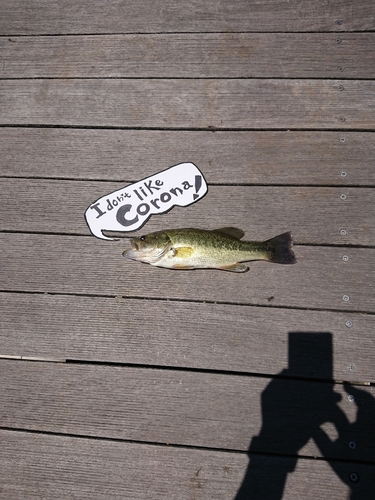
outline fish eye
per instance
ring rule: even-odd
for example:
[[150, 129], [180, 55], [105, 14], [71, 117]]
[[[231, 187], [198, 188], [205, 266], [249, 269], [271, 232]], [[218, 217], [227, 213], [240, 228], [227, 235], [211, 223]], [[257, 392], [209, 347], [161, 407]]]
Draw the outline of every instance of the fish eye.
[[140, 239], [140, 241], [145, 241], [146, 237], [144, 236], [142, 236], [138, 239]]

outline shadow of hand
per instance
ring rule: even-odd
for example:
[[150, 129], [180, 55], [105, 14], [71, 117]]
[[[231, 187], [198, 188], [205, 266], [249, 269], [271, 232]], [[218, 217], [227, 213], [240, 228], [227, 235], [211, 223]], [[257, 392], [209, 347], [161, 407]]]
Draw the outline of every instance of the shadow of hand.
[[[375, 442], [375, 399], [367, 392], [349, 384], [345, 384], [344, 388], [349, 395], [354, 397], [354, 401], [358, 408], [356, 422], [350, 423], [346, 418], [332, 421], [336, 427], [339, 436], [336, 440], [332, 441], [324, 431], [319, 428], [314, 432], [313, 438], [324, 458], [333, 456], [347, 458], [348, 450], [352, 450], [355, 459], [368, 460], [373, 461]], [[347, 474], [344, 469], [340, 466], [340, 462], [331, 461], [330, 465], [343, 482], [353, 489], [354, 485], [360, 480], [356, 473]], [[357, 436], [363, 436], [367, 436], [366, 441], [359, 441]], [[343, 434], [351, 436], [351, 440], [344, 439]], [[354, 490], [351, 499], [357, 498]]]
[[[337, 405], [342, 396], [334, 392], [332, 384], [324, 384], [313, 382], [295, 382], [291, 383], [282, 378], [274, 378], [261, 395], [262, 415], [263, 424], [259, 435], [253, 438], [249, 451], [264, 451], [294, 455], [304, 446], [324, 422], [334, 422], [338, 427], [349, 424], [345, 415]], [[284, 376], [289, 375], [289, 370], [285, 370], [279, 375]]]

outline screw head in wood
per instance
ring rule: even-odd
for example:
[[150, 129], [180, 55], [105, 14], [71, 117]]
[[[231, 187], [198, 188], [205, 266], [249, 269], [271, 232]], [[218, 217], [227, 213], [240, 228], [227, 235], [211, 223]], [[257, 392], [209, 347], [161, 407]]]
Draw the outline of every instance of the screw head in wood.
[[354, 483], [357, 482], [358, 482], [359, 478], [358, 474], [353, 472], [351, 473], [350, 473], [349, 477], [350, 481]]

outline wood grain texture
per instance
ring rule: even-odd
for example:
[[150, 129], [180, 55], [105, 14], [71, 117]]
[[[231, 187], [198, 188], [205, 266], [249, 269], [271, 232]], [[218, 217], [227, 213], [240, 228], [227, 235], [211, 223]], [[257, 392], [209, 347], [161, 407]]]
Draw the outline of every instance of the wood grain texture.
[[375, 81], [369, 80], [243, 79], [186, 80], [176, 79], [123, 79], [15, 80], [1, 80], [0, 125], [40, 125], [160, 128], [176, 129], [180, 128], [257, 129], [341, 129], [371, 130], [375, 128]]
[[37, 128], [10, 128], [0, 129], [0, 170], [2, 175], [21, 177], [36, 177], [93, 180], [135, 181], [180, 162], [190, 161], [196, 164], [204, 174], [208, 183], [237, 184], [284, 184], [363, 186], [375, 185], [375, 134], [371, 132], [274, 132], [270, 131], [232, 132], [124, 130], [104, 130]]
[[[288, 230], [292, 230], [295, 243], [330, 244], [375, 245], [375, 227], [372, 223], [375, 218], [375, 193], [373, 189], [360, 188], [241, 186], [209, 186], [209, 192], [200, 202], [189, 207], [176, 207], [169, 215], [155, 216], [140, 230], [142, 234], [162, 229], [184, 227], [198, 227], [208, 229], [213, 229], [225, 226], [240, 226], [246, 233], [245, 240], [264, 240]], [[124, 184], [33, 179], [0, 179], [0, 188], [3, 193], [3, 203], [1, 207], [1, 229], [13, 231], [90, 234], [83, 216], [84, 212], [96, 199], [123, 187]], [[159, 198], [160, 194], [156, 194], [149, 199]], [[131, 205], [137, 206], [137, 202], [130, 200]], [[346, 235], [339, 234], [344, 227]], [[129, 233], [122, 233], [123, 236], [133, 236]]]
[[3, 61], [0, 71], [0, 77], [13, 78], [81, 78], [85, 77], [112, 78], [283, 78], [373, 78], [375, 74], [375, 57], [369, 46], [375, 46], [375, 33], [350, 33], [340, 34], [308, 33], [289, 34], [275, 33], [237, 33], [189, 34], [176, 33], [167, 35], [138, 35], [31, 37], [0, 37], [0, 51]]
[[[373, 341], [375, 325], [375, 316], [351, 313], [250, 307], [225, 304], [197, 303], [114, 298], [12, 293], [1, 293], [0, 298], [0, 307], [3, 312], [0, 330], [0, 356], [14, 356], [61, 360], [79, 360], [233, 371], [275, 375], [287, 367], [291, 376], [302, 376], [301, 367], [289, 362], [292, 337], [289, 332], [301, 332], [301, 342], [306, 338], [306, 332], [327, 332], [332, 335], [333, 361], [331, 376], [336, 380], [373, 382], [375, 378], [375, 350]], [[310, 360], [315, 338], [317, 343], [322, 336], [314, 334], [310, 340], [313, 345], [299, 352], [300, 363], [309, 367], [309, 378], [327, 378], [327, 372], [318, 370], [321, 362], [313, 369]], [[326, 359], [329, 355], [328, 349], [321, 352], [321, 358]], [[304, 359], [303, 352], [308, 353], [308, 360]]]
[[[252, 451], [288, 455], [321, 456], [320, 450], [312, 439], [320, 425], [332, 436], [327, 424], [333, 421], [340, 435], [338, 442], [326, 453], [324, 458], [373, 461], [375, 442], [372, 438], [375, 400], [375, 387], [356, 388], [317, 382], [240, 376], [115, 366], [99, 366], [0, 360], [2, 387], [0, 414], [0, 425], [7, 428], [140, 441], [144, 442], [195, 446], [244, 451], [248, 449], [250, 440], [255, 436], [260, 435], [252, 444]], [[346, 396], [354, 392], [356, 403], [351, 403]], [[361, 408], [361, 418], [355, 426], [358, 406]], [[347, 443], [354, 440], [359, 445], [352, 450]], [[270, 428], [261, 430], [263, 415], [263, 425]], [[260, 397], [263, 405], [261, 412]]]
[[[42, 496], [47, 499], [54, 498], [57, 493], [65, 498], [104, 500], [111, 498], [131, 498], [136, 500], [172, 498], [176, 500], [227, 500], [235, 497], [243, 478], [248, 460], [245, 454], [190, 449], [85, 439], [60, 436], [50, 436], [0, 430], [2, 446], [0, 467], [2, 479], [2, 493], [7, 500], [33, 500]], [[300, 498], [311, 500], [328, 496], [333, 500], [345, 499], [350, 491], [364, 499], [374, 491], [373, 466], [357, 464], [299, 459], [293, 473], [288, 476], [282, 500], [293, 500]], [[292, 464], [292, 458], [264, 456], [257, 465], [257, 474], [263, 484], [269, 483], [274, 471], [287, 464]], [[360, 481], [346, 486], [333, 471], [333, 466], [345, 482], [353, 471], [359, 475]]]
[[26, 0], [15, 0], [10, 3], [5, 0], [1, 0], [0, 5], [1, 15], [0, 32], [6, 35], [21, 34], [127, 33], [168, 32], [258, 31], [358, 31], [375, 29], [375, 12], [372, 0], [358, 0], [355, 6], [347, 0], [335, 0], [328, 3], [314, 3], [304, 0], [281, 1], [276, 3], [272, 0], [265, 0], [261, 2], [233, 1], [218, 2], [214, 0], [191, 0], [183, 3], [173, 0], [166, 3], [162, 0], [155, 1], [151, 4], [144, 0], [130, 0], [126, 2], [115, 1], [104, 4], [99, 0], [83, 1], [76, 5], [69, 0], [60, 1], [57, 8], [56, 3], [51, 0], [45, 0], [31, 3]]
[[[375, 280], [374, 220], [375, 100], [374, 58], [375, 10], [374, 0], [314, 2], [307, 0], [257, 0], [119, 1], [0, 0], [0, 170], [1, 181], [0, 356], [0, 497], [9, 500], [49, 498], [126, 499], [266, 499], [371, 498], [374, 492], [375, 418], [374, 284]], [[296, 267], [257, 262], [245, 276], [217, 271], [173, 272], [129, 261], [121, 256], [129, 241], [103, 242], [90, 236], [82, 214], [92, 201], [112, 190], [186, 160], [198, 164], [209, 183], [209, 195], [198, 204], [149, 221], [146, 232], [165, 227], [242, 225], [248, 239], [265, 239], [291, 228], [295, 237]], [[281, 495], [269, 494], [282, 470], [288, 479]], [[249, 488], [243, 496], [237, 494], [244, 478]]]
[[[142, 297], [246, 304], [253, 305], [267, 305], [365, 312], [375, 312], [373, 294], [375, 263], [374, 249], [296, 246], [295, 251], [298, 262], [295, 266], [286, 266], [259, 262], [252, 264], [249, 273], [240, 275], [216, 270], [176, 271], [159, 268], [125, 259], [122, 255], [123, 250], [129, 246], [120, 241], [111, 243], [88, 237], [30, 234], [10, 234], [2, 233], [0, 241], [3, 263], [0, 278], [3, 291], [20, 291], [100, 295], [106, 296]], [[343, 254], [349, 257], [347, 263], [342, 260]]]

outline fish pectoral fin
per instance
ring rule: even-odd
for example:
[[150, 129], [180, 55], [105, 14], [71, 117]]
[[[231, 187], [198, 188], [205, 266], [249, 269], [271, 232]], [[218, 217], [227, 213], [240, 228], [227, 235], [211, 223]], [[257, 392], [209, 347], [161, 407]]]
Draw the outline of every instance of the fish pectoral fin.
[[225, 227], [223, 228], [215, 229], [214, 232], [218, 232], [239, 240], [245, 235], [244, 231], [238, 228], [234, 227]]
[[194, 249], [190, 247], [179, 247], [175, 248], [175, 247], [171, 250], [173, 250], [173, 257], [182, 258], [188, 258], [192, 256], [194, 252]]
[[242, 263], [238, 263], [228, 266], [219, 267], [219, 269], [227, 271], [241, 273], [246, 272], [250, 269], [249, 268], [246, 264]]

